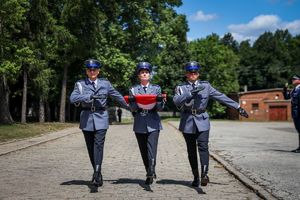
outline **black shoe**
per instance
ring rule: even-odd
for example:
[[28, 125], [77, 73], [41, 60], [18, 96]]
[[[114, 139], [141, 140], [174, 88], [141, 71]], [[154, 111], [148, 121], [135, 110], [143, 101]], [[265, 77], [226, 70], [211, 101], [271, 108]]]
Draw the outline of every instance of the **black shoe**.
[[95, 172], [93, 175], [92, 181], [93, 185], [95, 185], [97, 187], [101, 187], [103, 185], [103, 181], [102, 174], [98, 172]]
[[193, 179], [192, 186], [195, 187], [199, 187], [200, 180], [199, 179], [199, 174], [198, 167], [193, 169], [192, 168], [192, 172], [194, 176], [194, 181]]
[[192, 186], [195, 187], [199, 187], [199, 181], [200, 183], [199, 177], [194, 177], [194, 179], [192, 183]]
[[155, 175], [155, 161], [156, 160], [153, 159], [149, 160], [149, 164], [147, 168], [146, 167], [147, 175], [145, 176], [150, 177], [154, 177]]
[[201, 177], [201, 186], [206, 186], [209, 182], [209, 178], [206, 174], [204, 177]]
[[146, 186], [147, 185], [151, 185], [153, 182], [153, 177], [147, 177], [145, 181]]
[[290, 151], [296, 153], [300, 153], [300, 148], [298, 147], [297, 149]]

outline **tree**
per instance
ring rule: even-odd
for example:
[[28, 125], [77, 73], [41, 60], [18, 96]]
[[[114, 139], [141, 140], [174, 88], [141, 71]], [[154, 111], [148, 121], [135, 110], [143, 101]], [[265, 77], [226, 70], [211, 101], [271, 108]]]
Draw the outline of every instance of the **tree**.
[[235, 40], [234, 39], [231, 33], [226, 33], [221, 40], [221, 43], [226, 46], [230, 48], [232, 50], [233, 50], [234, 53], [238, 53], [239, 47], [239, 45], [237, 41]]
[[11, 0], [0, 0], [0, 63], [0, 111], [0, 124], [9, 124], [14, 123], [10, 113], [9, 108], [9, 91], [8, 81], [15, 81], [21, 67], [16, 63], [16, 58], [14, 53], [17, 51], [19, 44], [19, 39], [13, 36], [18, 33], [22, 27], [22, 25], [25, 20], [25, 14], [28, 9], [28, 1], [24, 0], [17, 0], [19, 1]]
[[300, 40], [300, 35], [298, 35], [294, 37], [289, 41], [288, 47], [291, 58], [291, 71], [289, 75], [286, 77], [290, 77], [295, 74], [300, 74]]
[[256, 40], [251, 48], [244, 43], [241, 46], [239, 54], [241, 59], [240, 63], [239, 74], [241, 84], [247, 85], [250, 90], [260, 89], [282, 87], [286, 81], [286, 77], [288, 77], [291, 73], [291, 65], [292, 59], [289, 52], [289, 45], [292, 37], [287, 30], [277, 30], [274, 34], [270, 32], [266, 32], [263, 34]]

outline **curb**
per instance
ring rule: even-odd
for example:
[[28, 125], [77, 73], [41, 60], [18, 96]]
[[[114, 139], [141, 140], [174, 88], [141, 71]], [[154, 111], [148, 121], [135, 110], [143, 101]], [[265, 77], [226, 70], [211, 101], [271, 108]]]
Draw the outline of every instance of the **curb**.
[[[257, 184], [240, 172], [233, 167], [226, 161], [220, 156], [215, 153], [211, 151], [210, 150], [209, 154], [214, 160], [221, 164], [224, 168], [244, 185], [248, 188], [254, 191], [257, 195], [263, 199], [268, 200], [278, 200], [278, 198], [271, 194], [266, 190], [262, 187]], [[174, 125], [169, 122], [167, 122], [168, 124], [169, 125], [175, 129], [176, 129], [177, 132], [179, 132], [178, 128]]]
[[0, 156], [6, 155], [10, 153], [25, 149], [30, 147], [38, 145], [52, 141], [65, 137], [72, 134], [80, 132], [78, 127], [74, 128], [73, 126], [72, 128], [68, 128], [58, 131], [46, 133], [46, 134], [39, 136], [18, 141], [6, 143], [0, 145]]

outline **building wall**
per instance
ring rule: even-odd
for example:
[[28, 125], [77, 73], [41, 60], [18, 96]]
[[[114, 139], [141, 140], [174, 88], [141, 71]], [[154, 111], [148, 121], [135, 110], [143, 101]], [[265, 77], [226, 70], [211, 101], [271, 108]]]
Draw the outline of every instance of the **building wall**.
[[[259, 91], [259, 89], [257, 92], [253, 91], [241, 93], [239, 95], [239, 102], [242, 107], [248, 112], [249, 116], [248, 120], [263, 121], [269, 121], [270, 119], [270, 107], [279, 107], [283, 108], [286, 107], [286, 112], [287, 120], [291, 120], [291, 109], [290, 100], [284, 100], [283, 93], [282, 95], [282, 90], [278, 89], [273, 89], [275, 90], [263, 90]], [[245, 120], [240, 117], [240, 120]]]

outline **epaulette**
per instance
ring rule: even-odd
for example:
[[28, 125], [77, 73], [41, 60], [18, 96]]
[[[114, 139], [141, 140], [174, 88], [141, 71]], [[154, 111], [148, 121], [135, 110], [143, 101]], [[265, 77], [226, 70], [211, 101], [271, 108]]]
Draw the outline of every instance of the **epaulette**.
[[178, 86], [182, 86], [187, 85], [187, 82], [183, 82], [183, 83], [178, 84]]
[[101, 77], [97, 79], [100, 79], [98, 80], [104, 81], [108, 81], [108, 79], [103, 77]]
[[161, 87], [159, 85], [155, 84], [150, 84], [155, 87]]
[[82, 79], [76, 82], [82, 83], [85, 83], [87, 86], [89, 84], [89, 80], [86, 78], [87, 79]]
[[206, 81], [199, 81], [199, 83], [203, 83], [208, 84], [210, 82]]

